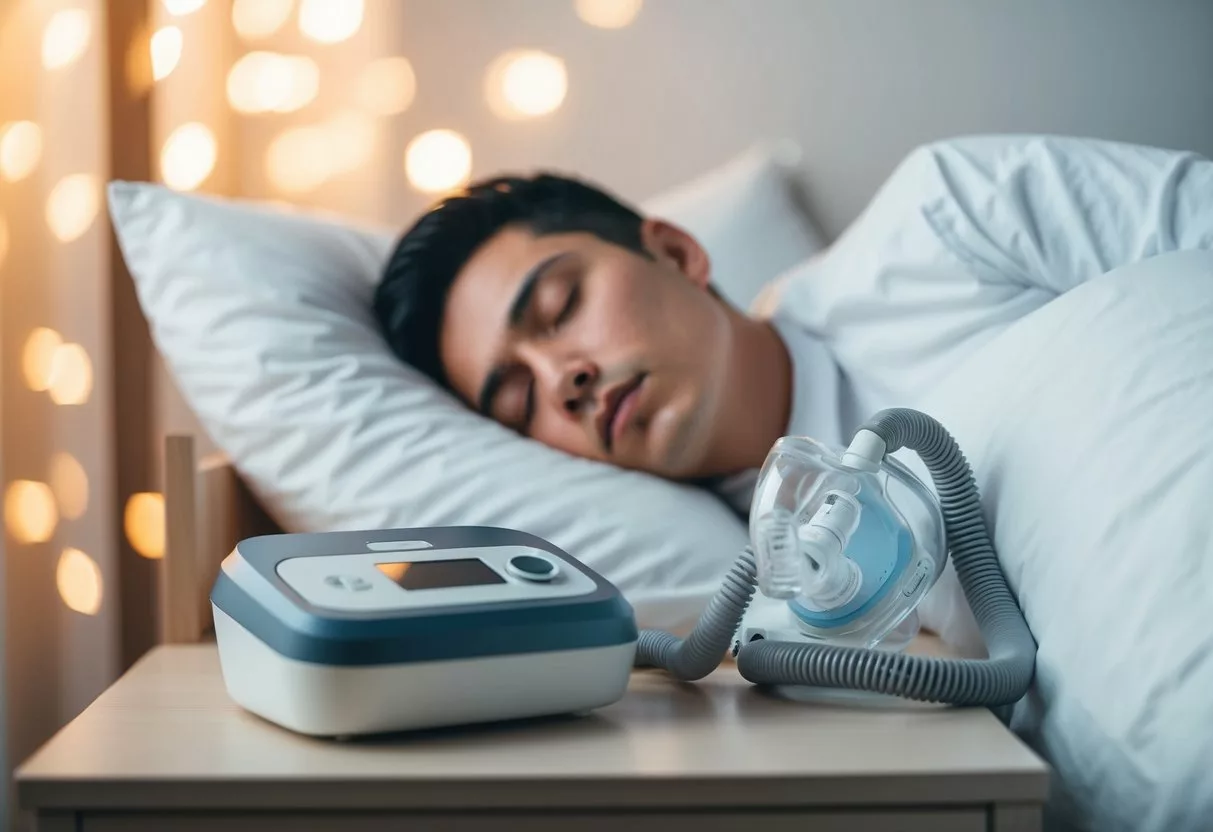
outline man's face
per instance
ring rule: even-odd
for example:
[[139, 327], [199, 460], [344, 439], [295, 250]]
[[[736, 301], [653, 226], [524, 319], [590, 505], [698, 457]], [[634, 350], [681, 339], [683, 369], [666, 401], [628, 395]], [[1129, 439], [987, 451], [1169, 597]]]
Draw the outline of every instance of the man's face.
[[562, 233], [538, 236], [522, 228], [507, 228], [493, 237], [465, 264], [450, 289], [442, 327], [441, 358], [455, 391], [475, 409], [517, 431], [564, 452], [672, 478], [702, 477], [706, 457], [717, 438], [731, 342], [729, 310], [708, 291], [709, 264], [705, 253], [691, 237], [663, 222], [646, 221], [641, 234], [651, 258], [609, 243], [589, 233]]

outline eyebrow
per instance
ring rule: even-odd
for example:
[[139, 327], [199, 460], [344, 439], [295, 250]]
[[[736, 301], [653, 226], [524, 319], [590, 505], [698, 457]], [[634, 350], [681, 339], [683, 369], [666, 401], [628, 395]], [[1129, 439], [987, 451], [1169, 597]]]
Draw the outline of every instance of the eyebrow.
[[[517, 329], [521, 324], [539, 280], [550, 266], [567, 256], [570, 252], [560, 252], [543, 259], [527, 273], [514, 297], [507, 314], [507, 321], [509, 329]], [[493, 369], [482, 386], [478, 400], [478, 410], [483, 415], [488, 416], [494, 399], [502, 382], [502, 373], [500, 369]]]

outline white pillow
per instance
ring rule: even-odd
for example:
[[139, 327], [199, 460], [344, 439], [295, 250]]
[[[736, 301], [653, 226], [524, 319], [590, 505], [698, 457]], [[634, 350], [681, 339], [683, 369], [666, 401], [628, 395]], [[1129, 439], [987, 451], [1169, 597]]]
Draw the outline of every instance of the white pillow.
[[711, 258], [713, 281], [719, 292], [738, 309], [749, 309], [763, 287], [772, 280], [822, 249], [822, 236], [800, 206], [796, 197], [795, 173], [801, 154], [797, 145], [790, 141], [758, 143], [709, 173], [642, 203], [647, 213], [673, 221], [700, 239]]
[[[1213, 250], [1159, 256], [1107, 273], [1058, 297], [1000, 333], [919, 405], [949, 427], [973, 467], [1001, 561], [1039, 646], [1034, 692], [1016, 710], [1012, 725], [1057, 771], [1051, 810], [1080, 829], [1157, 831], [1207, 828], [1213, 809], [1213, 422]], [[973, 634], [959, 631], [943, 635], [963, 643]]]
[[[747, 539], [745, 526], [720, 500], [705, 491], [569, 456], [520, 437], [471, 412], [394, 357], [384, 343], [370, 309], [372, 293], [397, 231], [357, 228], [326, 216], [284, 212], [246, 203], [182, 194], [154, 185], [117, 182], [108, 189], [113, 224], [155, 342], [184, 397], [216, 445], [225, 452], [280, 525], [292, 531], [479, 524], [521, 529], [552, 541], [613, 581], [635, 606], [640, 625], [684, 630], [693, 622]], [[738, 226], [752, 228], [751, 205], [736, 198], [731, 177], [718, 203], [733, 210]], [[745, 241], [755, 259], [774, 243], [759, 233]], [[742, 242], [733, 240], [722, 248], [736, 252]], [[757, 196], [758, 212], [770, 206]]]

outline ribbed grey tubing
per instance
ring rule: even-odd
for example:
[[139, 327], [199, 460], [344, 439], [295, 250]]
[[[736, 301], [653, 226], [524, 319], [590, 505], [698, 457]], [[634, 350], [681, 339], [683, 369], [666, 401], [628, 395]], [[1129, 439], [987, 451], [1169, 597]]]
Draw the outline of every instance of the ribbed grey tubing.
[[747, 546], [726, 577], [725, 581], [702, 614], [695, 627], [684, 641], [664, 631], [645, 630], [640, 633], [634, 665], [640, 667], [659, 667], [682, 681], [693, 681], [705, 677], [718, 667], [730, 647], [737, 628], [757, 586], [757, 573], [755, 559], [751, 549]]
[[[1003, 575], [983, 520], [977, 488], [966, 460], [947, 430], [930, 416], [906, 408], [883, 410], [864, 426], [884, 439], [887, 455], [905, 447], [918, 452], [930, 472], [941, 502], [947, 542], [961, 585], [987, 644], [987, 660], [942, 659], [858, 648], [762, 640], [743, 645], [736, 657], [741, 676], [756, 684], [829, 687], [868, 691], [961, 706], [1000, 706], [1015, 703], [1028, 691], [1034, 673], [1036, 644]], [[661, 645], [659, 652], [651, 647], [641, 652], [647, 664], [683, 671], [689, 666], [688, 645], [696, 642], [694, 670], [702, 676], [716, 666], [723, 651], [707, 657], [704, 646], [716, 647], [718, 633], [734, 633], [754, 589], [753, 555], [747, 551], [735, 566], [728, 581], [684, 643], [664, 633], [643, 632], [640, 645]], [[738, 595], [736, 583], [743, 574], [752, 583], [741, 605], [720, 600]], [[705, 629], [711, 638], [699, 639], [699, 629]]]

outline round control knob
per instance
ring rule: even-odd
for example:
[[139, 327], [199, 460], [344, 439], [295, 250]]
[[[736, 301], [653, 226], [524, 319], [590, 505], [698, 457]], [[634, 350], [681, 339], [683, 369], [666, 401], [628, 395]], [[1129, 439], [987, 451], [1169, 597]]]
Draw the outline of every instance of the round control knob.
[[558, 569], [555, 563], [545, 558], [532, 555], [518, 555], [511, 558], [507, 564], [507, 571], [516, 577], [530, 581], [543, 582], [552, 580], [558, 574]]

